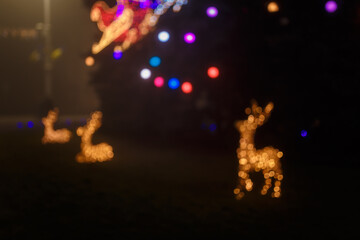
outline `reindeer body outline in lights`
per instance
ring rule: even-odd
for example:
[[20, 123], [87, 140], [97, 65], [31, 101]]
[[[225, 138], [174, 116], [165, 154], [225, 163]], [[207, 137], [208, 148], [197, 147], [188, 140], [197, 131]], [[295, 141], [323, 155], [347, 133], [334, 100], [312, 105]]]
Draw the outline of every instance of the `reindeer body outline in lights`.
[[42, 122], [44, 126], [44, 135], [42, 138], [42, 142], [43, 144], [52, 143], [65, 143], [69, 142], [72, 135], [72, 134], [69, 130], [64, 128], [62, 129], [54, 130], [54, 123], [57, 121], [59, 112], [58, 108], [53, 109], [55, 110], [50, 110], [48, 113], [47, 117], [42, 118]]
[[182, 5], [186, 4], [188, 0], [132, 0], [134, 1], [126, 0], [117, 0], [117, 4], [111, 8], [104, 2], [102, 1], [95, 2], [91, 10], [90, 17], [93, 22], [97, 22], [97, 25], [100, 31], [103, 32], [102, 36], [98, 43], [94, 43], [92, 47], [92, 53], [97, 54], [113, 42], [117, 43], [117, 45], [114, 49], [114, 51], [122, 52], [129, 48], [133, 44], [138, 41], [144, 36], [148, 34], [157, 23], [160, 16], [166, 12], [171, 6], [178, 6], [173, 10], [180, 11]]
[[237, 154], [239, 161], [238, 175], [239, 179], [238, 186], [234, 189], [234, 193], [237, 199], [241, 199], [245, 194], [244, 190], [251, 191], [253, 188], [253, 183], [248, 174], [253, 171], [258, 172], [262, 170], [265, 182], [261, 191], [261, 195], [266, 195], [268, 191], [272, 186], [272, 177], [275, 181], [272, 194], [272, 197], [279, 198], [281, 194], [281, 183], [283, 176], [280, 159], [284, 155], [281, 151], [270, 146], [256, 150], [254, 143], [254, 136], [257, 127], [262, 126], [269, 117], [274, 106], [271, 102], [263, 109], [254, 102], [251, 108], [247, 108], [246, 113], [249, 117], [245, 120], [236, 121], [235, 126], [241, 135], [239, 143], [239, 147], [237, 150]]
[[114, 157], [113, 149], [110, 145], [106, 143], [102, 143], [95, 145], [92, 144], [92, 137], [96, 130], [101, 126], [102, 114], [99, 110], [91, 114], [91, 118], [87, 121], [86, 125], [77, 129], [77, 135], [81, 137], [81, 152], [77, 154], [76, 158], [77, 162], [82, 163], [87, 163], [102, 162], [110, 160]]

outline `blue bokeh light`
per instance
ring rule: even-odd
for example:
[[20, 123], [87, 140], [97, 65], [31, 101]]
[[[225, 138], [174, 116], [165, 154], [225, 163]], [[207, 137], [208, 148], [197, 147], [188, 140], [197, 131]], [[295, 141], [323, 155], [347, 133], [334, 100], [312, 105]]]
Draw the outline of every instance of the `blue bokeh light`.
[[27, 124], [28, 128], [33, 128], [34, 127], [34, 123], [32, 121], [28, 121]]
[[209, 130], [212, 132], [215, 132], [217, 129], [217, 125], [214, 123], [209, 126]]
[[155, 56], [151, 58], [149, 62], [149, 64], [153, 67], [157, 67], [161, 64], [161, 60], [160, 57]]
[[123, 55], [123, 52], [121, 51], [114, 51], [113, 54], [113, 58], [117, 60], [121, 59]]
[[307, 138], [308, 132], [306, 130], [302, 130], [301, 132], [301, 136], [305, 138], [306, 136]]
[[23, 127], [23, 123], [21, 122], [17, 122], [16, 126], [18, 127], [16, 128], [22, 129]]
[[179, 88], [180, 84], [180, 81], [176, 78], [171, 78], [168, 83], [169, 88], [174, 89], [175, 89]]

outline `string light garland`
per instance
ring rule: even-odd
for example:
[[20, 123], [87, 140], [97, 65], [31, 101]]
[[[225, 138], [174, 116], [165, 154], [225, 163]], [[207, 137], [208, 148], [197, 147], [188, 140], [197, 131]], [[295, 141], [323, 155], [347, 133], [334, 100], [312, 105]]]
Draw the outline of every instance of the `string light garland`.
[[92, 45], [92, 54], [97, 54], [113, 42], [118, 43], [117, 48], [123, 52], [150, 32], [157, 23], [160, 16], [164, 14], [169, 8], [173, 7], [174, 12], [177, 12], [181, 10], [182, 5], [187, 4], [187, 0], [131, 0], [117, 0], [117, 5], [111, 8], [103, 1], [95, 2], [91, 10], [90, 17], [93, 22], [97, 22], [98, 27], [101, 32], [103, 32], [102, 36], [99, 42]]
[[92, 144], [92, 137], [95, 132], [101, 125], [102, 117], [102, 113], [99, 111], [95, 111], [97, 112], [92, 113], [91, 118], [87, 121], [86, 125], [77, 129], [77, 135], [81, 137], [81, 152], [77, 154], [76, 158], [77, 162], [82, 163], [87, 163], [102, 162], [110, 160], [114, 157], [113, 149], [110, 145], [106, 143], [102, 143], [95, 145]]
[[[277, 149], [269, 146], [262, 149], [256, 150], [254, 143], [254, 137], [257, 127], [262, 126], [267, 121], [274, 106], [271, 102], [264, 108], [264, 110], [255, 103], [253, 103], [251, 108], [247, 108], [245, 111], [248, 116], [247, 120], [237, 121], [235, 125], [241, 135], [239, 143], [239, 147], [237, 150], [237, 156], [239, 160], [238, 176], [239, 180], [238, 186], [233, 191], [237, 199], [241, 199], [245, 194], [244, 190], [251, 191], [253, 188], [253, 183], [248, 174], [253, 171], [258, 172], [262, 171], [265, 181], [265, 183], [261, 191], [261, 195], [266, 195], [269, 189], [273, 186], [272, 197], [279, 198], [281, 194], [281, 183], [283, 176], [280, 159], [283, 155], [283, 153]], [[275, 184], [272, 184], [273, 180]]]
[[44, 144], [51, 143], [66, 143], [70, 141], [71, 135], [72, 135], [70, 131], [64, 128], [65, 129], [54, 130], [54, 123], [57, 121], [59, 112], [58, 108], [53, 109], [55, 110], [50, 110], [48, 113], [47, 117], [42, 118], [42, 122], [44, 126], [44, 135], [42, 139], [42, 143]]

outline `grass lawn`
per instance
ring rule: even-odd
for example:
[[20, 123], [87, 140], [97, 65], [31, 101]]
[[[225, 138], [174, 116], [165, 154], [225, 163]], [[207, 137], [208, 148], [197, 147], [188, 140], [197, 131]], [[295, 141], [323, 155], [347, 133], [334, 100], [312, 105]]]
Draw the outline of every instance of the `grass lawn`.
[[255, 189], [239, 201], [235, 200], [232, 191], [236, 184], [237, 162], [235, 152], [203, 147], [198, 148], [151, 142], [138, 142], [113, 136], [98, 135], [93, 142], [108, 141], [114, 148], [115, 158], [110, 162], [91, 164], [78, 164], [75, 160], [75, 155], [80, 151], [80, 142], [78, 138], [73, 138], [70, 143], [62, 145], [41, 145], [41, 131], [6, 132], [0, 134], [0, 239], [153, 239], [157, 238], [172, 239], [204, 238], [229, 239], [234, 235], [239, 239], [352, 239], [359, 234], [354, 221], [350, 219], [358, 208], [354, 195], [357, 190], [355, 180], [358, 175], [358, 168], [316, 164], [302, 164], [301, 159], [287, 159], [285, 151], [284, 167], [283, 195], [279, 200], [258, 194], [264, 179], [259, 175], [253, 175]]

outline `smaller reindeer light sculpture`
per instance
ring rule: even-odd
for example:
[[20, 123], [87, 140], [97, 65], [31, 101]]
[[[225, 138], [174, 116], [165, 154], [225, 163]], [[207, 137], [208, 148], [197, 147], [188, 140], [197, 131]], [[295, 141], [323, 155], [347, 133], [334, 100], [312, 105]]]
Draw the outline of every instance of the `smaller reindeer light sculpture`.
[[50, 110], [48, 113], [47, 117], [42, 118], [42, 122], [44, 126], [44, 135], [42, 139], [42, 143], [44, 144], [49, 143], [65, 143], [69, 142], [70, 139], [72, 134], [69, 130], [65, 129], [54, 130], [53, 124], [57, 121], [59, 112], [58, 108], [53, 109], [55, 110]]
[[244, 195], [244, 190], [251, 191], [253, 188], [253, 183], [248, 174], [253, 171], [257, 172], [262, 171], [265, 181], [265, 183], [261, 191], [261, 195], [266, 195], [268, 191], [272, 186], [272, 179], [275, 179], [272, 197], [279, 198], [281, 194], [281, 181], [283, 177], [280, 159], [284, 154], [280, 151], [271, 147], [265, 147], [264, 149], [256, 150], [254, 143], [254, 137], [257, 127], [262, 126], [269, 117], [274, 105], [270, 102], [265, 108], [264, 110], [255, 103], [253, 103], [251, 108], [247, 108], [245, 111], [248, 116], [247, 120], [239, 121], [235, 122], [235, 126], [241, 134], [239, 147], [237, 150], [237, 154], [239, 161], [239, 172], [238, 170], [239, 182], [237, 188], [233, 189], [237, 199], [241, 199]]
[[91, 118], [87, 121], [86, 125], [77, 129], [77, 135], [81, 137], [81, 152], [77, 154], [76, 158], [77, 162], [81, 163], [90, 162], [90, 163], [97, 162], [102, 162], [110, 160], [114, 157], [113, 149], [110, 145], [106, 143], [102, 143], [95, 145], [92, 144], [92, 137], [96, 130], [101, 126], [102, 114], [100, 111], [95, 111], [97, 112], [92, 113]]

